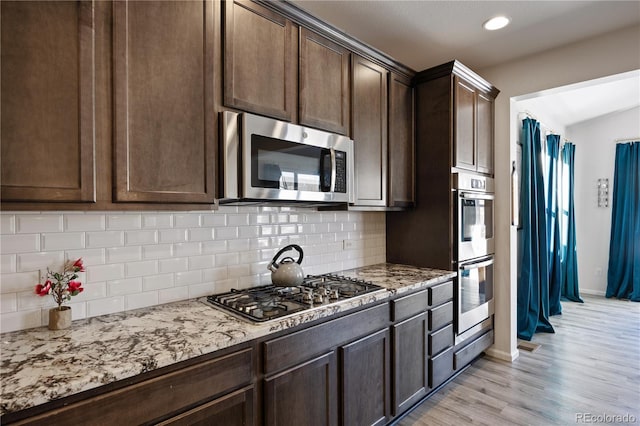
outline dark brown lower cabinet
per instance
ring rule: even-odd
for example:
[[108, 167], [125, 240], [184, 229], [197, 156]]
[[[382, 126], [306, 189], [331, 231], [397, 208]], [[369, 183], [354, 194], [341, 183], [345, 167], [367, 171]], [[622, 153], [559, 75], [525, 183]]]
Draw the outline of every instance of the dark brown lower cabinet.
[[340, 347], [342, 379], [342, 425], [384, 425], [390, 417], [390, 346], [389, 329], [385, 329], [344, 346]]
[[254, 386], [250, 386], [204, 404], [158, 424], [160, 426], [208, 426], [213, 425], [236, 426], [246, 426], [254, 424], [253, 405]]
[[427, 340], [428, 326], [426, 313], [422, 313], [393, 325], [394, 375], [394, 415], [400, 414], [422, 398], [428, 393], [428, 370], [425, 362], [427, 358]]
[[336, 380], [336, 353], [332, 351], [305, 363], [296, 366], [274, 376], [264, 379], [264, 397], [265, 425], [270, 426], [297, 426], [301, 425], [318, 426], [337, 425], [337, 413], [336, 406], [338, 390]]

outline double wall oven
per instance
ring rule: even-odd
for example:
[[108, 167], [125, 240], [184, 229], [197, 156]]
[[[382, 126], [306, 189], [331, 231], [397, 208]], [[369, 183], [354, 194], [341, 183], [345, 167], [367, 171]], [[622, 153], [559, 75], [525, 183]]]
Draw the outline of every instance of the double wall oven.
[[456, 242], [456, 265], [458, 273], [457, 299], [458, 311], [456, 343], [462, 342], [467, 338], [486, 328], [491, 327], [491, 317], [494, 312], [493, 301], [494, 269], [494, 182], [492, 178], [464, 173], [455, 173], [453, 177], [454, 195], [457, 207], [455, 236]]

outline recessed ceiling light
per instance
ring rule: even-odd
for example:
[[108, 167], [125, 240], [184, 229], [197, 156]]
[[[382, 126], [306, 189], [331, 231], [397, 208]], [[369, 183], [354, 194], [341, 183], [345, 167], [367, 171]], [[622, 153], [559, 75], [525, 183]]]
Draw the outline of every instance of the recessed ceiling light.
[[497, 16], [490, 19], [483, 24], [483, 28], [490, 31], [497, 30], [503, 28], [509, 24], [510, 23], [510, 19], [505, 16]]

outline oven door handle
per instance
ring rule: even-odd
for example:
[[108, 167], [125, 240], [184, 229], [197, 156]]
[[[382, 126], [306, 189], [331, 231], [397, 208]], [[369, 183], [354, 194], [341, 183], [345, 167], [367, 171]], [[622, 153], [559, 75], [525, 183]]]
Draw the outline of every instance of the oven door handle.
[[466, 264], [460, 266], [461, 271], [462, 270], [469, 270], [476, 269], [488, 266], [494, 264], [494, 259], [492, 258], [490, 259], [474, 263]]
[[491, 194], [484, 194], [474, 193], [464, 192], [460, 192], [459, 194], [460, 198], [467, 199], [475, 199], [490, 200], [494, 200], [495, 196]]

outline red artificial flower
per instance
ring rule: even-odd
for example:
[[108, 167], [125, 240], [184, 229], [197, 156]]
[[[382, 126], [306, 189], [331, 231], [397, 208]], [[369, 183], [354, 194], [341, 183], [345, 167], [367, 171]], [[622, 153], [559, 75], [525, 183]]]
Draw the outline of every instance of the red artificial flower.
[[51, 290], [51, 286], [52, 282], [50, 280], [46, 280], [44, 284], [45, 285], [39, 284], [38, 283], [35, 289], [36, 294], [41, 295], [39, 296], [44, 296], [48, 295], [50, 290]]
[[73, 268], [75, 272], [85, 272], [82, 260], [82, 258], [80, 258], [76, 260], [73, 265]]
[[84, 290], [85, 289], [81, 287], [82, 283], [78, 281], [70, 281], [68, 285], [69, 292], [73, 293], [72, 294], [72, 295], [76, 295]]

